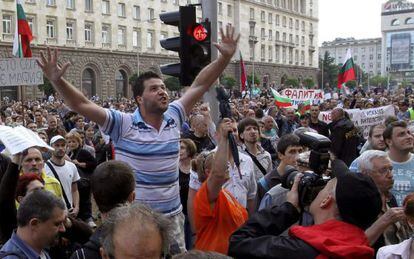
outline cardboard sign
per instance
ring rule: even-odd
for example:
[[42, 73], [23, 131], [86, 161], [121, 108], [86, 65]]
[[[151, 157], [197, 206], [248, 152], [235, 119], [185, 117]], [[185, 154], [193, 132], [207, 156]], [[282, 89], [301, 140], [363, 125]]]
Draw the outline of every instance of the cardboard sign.
[[295, 89], [287, 88], [289, 89], [285, 89], [280, 92], [281, 95], [289, 98], [293, 100], [292, 106], [297, 109], [298, 104], [305, 102], [303, 101], [311, 100], [312, 103], [317, 104], [321, 103], [324, 99], [324, 93], [322, 90], [308, 89]]
[[36, 62], [36, 58], [9, 58], [7, 59], [0, 59], [0, 86], [7, 86], [30, 85], [36, 85], [43, 84], [43, 73], [41, 69]]

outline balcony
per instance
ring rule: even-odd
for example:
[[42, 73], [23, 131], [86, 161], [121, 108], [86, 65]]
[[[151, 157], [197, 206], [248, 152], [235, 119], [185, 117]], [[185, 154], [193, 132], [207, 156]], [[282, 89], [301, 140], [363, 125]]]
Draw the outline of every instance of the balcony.
[[249, 38], [249, 42], [252, 43], [256, 44], [258, 42], [257, 37], [258, 36], [250, 35]]
[[102, 48], [105, 49], [111, 49], [111, 43], [102, 43]]
[[311, 45], [307, 48], [309, 48], [309, 51], [314, 52], [315, 52], [316, 49], [315, 46]]
[[2, 37], [3, 39], [3, 41], [9, 42], [13, 42], [14, 34], [3, 33]]

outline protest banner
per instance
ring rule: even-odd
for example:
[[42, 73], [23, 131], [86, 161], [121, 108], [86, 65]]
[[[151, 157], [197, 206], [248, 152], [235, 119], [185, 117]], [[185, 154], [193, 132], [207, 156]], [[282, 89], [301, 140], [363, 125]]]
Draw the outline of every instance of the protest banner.
[[[389, 106], [384, 106], [376, 108], [364, 109], [348, 109], [344, 110], [349, 114], [351, 120], [354, 122], [355, 126], [361, 128], [362, 132], [363, 132], [364, 138], [368, 138], [369, 130], [371, 126], [376, 125], [383, 123], [386, 117], [390, 116], [394, 116], [395, 114], [394, 106], [388, 105]], [[320, 112], [319, 119], [327, 123], [331, 123], [331, 114], [330, 116], [331, 111]]]
[[324, 93], [322, 90], [310, 89], [295, 89], [289, 88], [281, 91], [280, 94], [289, 98], [293, 101], [292, 106], [297, 109], [298, 104], [305, 102], [303, 101], [311, 100], [312, 103], [317, 104], [321, 103], [324, 99]]
[[0, 59], [0, 86], [8, 86], [31, 85], [36, 85], [43, 84], [43, 73], [41, 69], [36, 62], [36, 58], [9, 58], [7, 59]]

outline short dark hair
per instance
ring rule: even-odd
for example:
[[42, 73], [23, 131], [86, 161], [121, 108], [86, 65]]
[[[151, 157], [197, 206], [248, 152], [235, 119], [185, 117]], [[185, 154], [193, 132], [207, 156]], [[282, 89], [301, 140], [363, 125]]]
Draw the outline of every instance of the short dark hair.
[[138, 96], [142, 96], [142, 95], [144, 91], [144, 83], [145, 81], [153, 78], [162, 79], [158, 74], [152, 71], [148, 71], [139, 75], [135, 82], [133, 84], [133, 89], [132, 89], [134, 97], [135, 98]]
[[241, 141], [245, 141], [241, 138], [241, 135], [248, 126], [256, 126], [259, 130], [260, 128], [259, 124], [256, 119], [250, 118], [246, 118], [242, 120], [238, 123], [238, 130], [239, 138]]
[[32, 219], [36, 218], [43, 222], [49, 220], [52, 216], [55, 208], [59, 209], [64, 210], [66, 209], [65, 205], [61, 199], [57, 197], [52, 193], [48, 191], [44, 190], [36, 190], [31, 193], [25, 196], [20, 205], [17, 211], [17, 226], [22, 227], [27, 226]]
[[279, 141], [277, 145], [277, 152], [278, 152], [284, 155], [288, 147], [293, 146], [301, 146], [300, 143], [300, 139], [297, 135], [293, 134], [287, 134], [283, 136], [282, 136]]
[[386, 128], [383, 133], [383, 136], [384, 140], [389, 139], [393, 138], [392, 137], [393, 132], [394, 128], [399, 127], [403, 128], [407, 128], [408, 125], [407, 124], [405, 121], [396, 121], [389, 123], [386, 127]]
[[123, 203], [127, 202], [128, 197], [135, 190], [135, 178], [131, 167], [127, 164], [125, 162], [112, 160], [113, 161], [108, 161], [101, 164], [96, 168], [91, 178], [91, 189], [93, 196], [100, 211], [104, 213], [108, 212]]

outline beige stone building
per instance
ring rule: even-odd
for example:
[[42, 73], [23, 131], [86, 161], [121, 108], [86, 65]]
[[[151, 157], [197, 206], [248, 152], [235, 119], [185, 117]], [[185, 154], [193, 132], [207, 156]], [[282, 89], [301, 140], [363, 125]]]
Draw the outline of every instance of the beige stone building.
[[[89, 96], [97, 95], [103, 97], [131, 96], [128, 79], [133, 73], [150, 69], [158, 69], [159, 65], [178, 61], [176, 53], [162, 49], [158, 40], [179, 35], [177, 28], [163, 24], [158, 17], [160, 13], [178, 10], [179, 5], [186, 5], [192, 1], [183, 0], [26, 0], [24, 6], [26, 16], [35, 38], [31, 45], [35, 56], [47, 46], [57, 46], [60, 50], [62, 62], [70, 61], [72, 65], [65, 77]], [[278, 85], [285, 77], [308, 78], [316, 78], [318, 51], [316, 47], [318, 31], [318, 0], [219, 0], [217, 8], [218, 12], [218, 28], [230, 23], [242, 34], [240, 42], [240, 49], [246, 63], [247, 74], [251, 74], [254, 66], [255, 74], [269, 83], [274, 81]], [[0, 0], [0, 58], [10, 57], [16, 19], [16, 3], [12, 0]], [[239, 55], [237, 54], [226, 70], [226, 74], [238, 80], [240, 74], [239, 67]], [[41, 95], [35, 87], [24, 87], [23, 96], [32, 97]], [[17, 97], [16, 87], [2, 88], [2, 94]], [[197, 7], [198, 16], [201, 21], [201, 7]]]
[[382, 42], [381, 38], [362, 39], [346, 38], [338, 38], [333, 41], [327, 42], [323, 42], [321, 47], [319, 49], [319, 54], [323, 59], [323, 57], [327, 51], [330, 56], [334, 58], [336, 64], [343, 63], [348, 49], [350, 49], [353, 57], [354, 63], [358, 65], [362, 68], [364, 72], [368, 73], [371, 75], [381, 75], [382, 47]]

